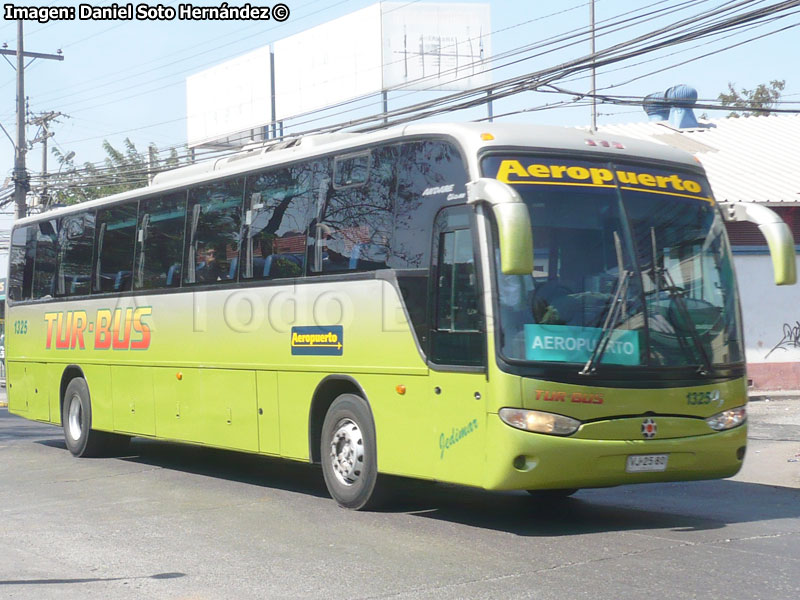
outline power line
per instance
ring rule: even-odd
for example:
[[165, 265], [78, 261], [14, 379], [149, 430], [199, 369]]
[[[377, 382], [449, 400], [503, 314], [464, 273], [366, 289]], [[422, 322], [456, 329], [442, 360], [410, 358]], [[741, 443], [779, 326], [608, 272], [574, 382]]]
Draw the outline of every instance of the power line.
[[[612, 47], [594, 55], [573, 60], [551, 68], [528, 74], [522, 78], [511, 78], [490, 87], [494, 95], [499, 89], [503, 89], [503, 97], [532, 89], [538, 89], [547, 83], [544, 78], [554, 81], [563, 76], [565, 72], [576, 72], [586, 69], [592, 58], [605, 54], [605, 64], [611, 64], [638, 55], [708, 35], [711, 21], [706, 14], [706, 23], [698, 25], [696, 19], [689, 19]], [[460, 109], [483, 103], [483, 99], [475, 100], [474, 96], [487, 90], [483, 88], [450, 95], [442, 99], [421, 103], [392, 112], [393, 124], [404, 122], [446, 110]], [[763, 18], [798, 2], [785, 2], [766, 10], [761, 9], [733, 17], [713, 21], [714, 26], [723, 29], [731, 29], [756, 18]], [[371, 116], [322, 128], [308, 130], [301, 133], [310, 133], [366, 125], [376, 120], [377, 116]], [[746, 2], [738, 2], [727, 8], [719, 8], [711, 12], [711, 16], [722, 15], [750, 3]], [[656, 35], [664, 36], [672, 32], [672, 37], [661, 40], [656, 44], [651, 43], [645, 51], [636, 47], [643, 40], [652, 41]], [[691, 26], [691, 36], [679, 30], [687, 24]], [[213, 155], [224, 155], [224, 152], [213, 151]], [[611, 51], [618, 51], [627, 50], [616, 55]], [[413, 112], [429, 111], [421, 115]]]

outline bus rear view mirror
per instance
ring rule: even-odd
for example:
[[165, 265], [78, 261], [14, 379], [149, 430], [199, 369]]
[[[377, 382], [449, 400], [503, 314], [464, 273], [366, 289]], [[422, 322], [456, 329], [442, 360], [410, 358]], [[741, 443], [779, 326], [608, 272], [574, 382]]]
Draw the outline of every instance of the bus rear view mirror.
[[501, 270], [504, 275], [530, 275], [533, 270], [533, 245], [531, 224], [528, 209], [517, 192], [507, 184], [491, 178], [480, 178], [467, 184], [468, 204], [474, 204], [485, 202], [491, 206], [497, 225], [499, 240]]
[[726, 221], [748, 221], [758, 225], [760, 231], [767, 241], [773, 265], [775, 285], [791, 285], [796, 283], [796, 262], [794, 242], [790, 228], [776, 212], [763, 205], [754, 203], [742, 202], [738, 203], [720, 203]]

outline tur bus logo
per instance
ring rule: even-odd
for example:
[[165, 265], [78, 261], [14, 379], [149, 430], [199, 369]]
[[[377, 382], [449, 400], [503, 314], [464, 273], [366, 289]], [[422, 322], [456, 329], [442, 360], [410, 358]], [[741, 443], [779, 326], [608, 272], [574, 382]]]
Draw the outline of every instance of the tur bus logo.
[[85, 310], [51, 312], [45, 313], [44, 318], [47, 325], [46, 338], [46, 348], [59, 350], [76, 349], [84, 350], [87, 346], [86, 338], [92, 343], [92, 348], [96, 350], [147, 350], [151, 341], [151, 329], [144, 319], [152, 315], [152, 307], [137, 307], [138, 308], [97, 309], [94, 319], [90, 320]]

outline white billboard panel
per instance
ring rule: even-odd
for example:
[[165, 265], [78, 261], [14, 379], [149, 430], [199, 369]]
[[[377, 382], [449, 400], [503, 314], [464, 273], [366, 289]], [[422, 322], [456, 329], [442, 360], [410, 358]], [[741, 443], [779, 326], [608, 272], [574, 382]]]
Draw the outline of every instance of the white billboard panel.
[[187, 114], [187, 137], [189, 146], [194, 147], [211, 141], [222, 140], [232, 135], [265, 125], [271, 121], [271, 96], [270, 47], [266, 46], [186, 78]]
[[274, 43], [276, 110], [279, 120], [329, 106], [345, 100], [380, 91], [382, 84], [381, 61], [381, 19], [380, 4], [375, 4]]
[[429, 89], [446, 90], [465, 90], [491, 83], [491, 74], [484, 70], [491, 53], [490, 5], [486, 3], [439, 3], [411, 4], [407, 2], [384, 2], [382, 6], [383, 52], [383, 89], [401, 88], [415, 90]]

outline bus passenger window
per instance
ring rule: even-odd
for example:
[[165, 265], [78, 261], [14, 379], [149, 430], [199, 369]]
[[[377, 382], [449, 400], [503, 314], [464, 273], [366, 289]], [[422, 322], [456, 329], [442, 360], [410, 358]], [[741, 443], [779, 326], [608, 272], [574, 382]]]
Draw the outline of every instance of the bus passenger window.
[[166, 287], [178, 287], [180, 283], [180, 267], [183, 255], [183, 243], [186, 214], [186, 192], [176, 192], [169, 195], [141, 201], [139, 210], [134, 275], [134, 289], [154, 289]]
[[58, 221], [50, 220], [38, 223], [33, 280], [33, 299], [47, 298], [55, 295], [55, 287], [57, 256]]
[[33, 281], [34, 263], [36, 245], [35, 224], [17, 228], [13, 231], [9, 254], [9, 286], [8, 295], [11, 300], [26, 300], [31, 298]]
[[239, 252], [244, 178], [227, 180], [194, 188], [189, 191], [189, 195], [186, 225], [186, 240], [187, 246], [185, 255], [184, 283], [193, 284], [208, 284], [232, 280], [236, 280]]
[[59, 236], [59, 247], [58, 274], [56, 282], [56, 296], [67, 296], [84, 295], [90, 293], [93, 254], [95, 219], [94, 212], [63, 216]]
[[397, 154], [397, 146], [384, 146], [354, 155], [344, 155], [335, 159], [333, 185], [327, 191], [322, 220], [316, 228], [312, 228], [311, 234], [316, 236], [320, 264], [318, 269], [324, 272], [363, 270], [374, 270], [388, 267], [389, 247], [394, 221], [396, 186], [392, 185]]
[[137, 219], [137, 204], [135, 201], [105, 209], [101, 209], [97, 211], [96, 244], [96, 263], [92, 292], [97, 293], [130, 291], [132, 287], [133, 266]]
[[317, 187], [316, 182], [327, 175], [329, 160], [317, 160], [255, 174], [248, 177], [245, 193], [245, 222], [241, 253], [240, 279], [273, 279], [299, 277], [304, 274], [308, 245], [308, 230], [315, 204]]

